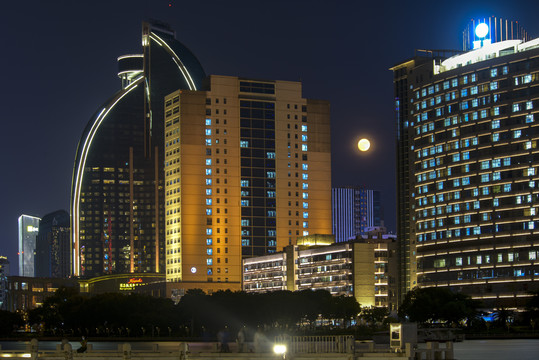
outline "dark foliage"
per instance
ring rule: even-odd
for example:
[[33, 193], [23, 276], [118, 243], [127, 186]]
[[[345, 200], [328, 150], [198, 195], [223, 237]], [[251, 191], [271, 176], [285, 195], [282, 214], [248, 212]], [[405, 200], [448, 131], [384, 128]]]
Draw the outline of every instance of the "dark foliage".
[[293, 329], [300, 323], [312, 323], [321, 317], [327, 319], [337, 319], [343, 324], [349, 323], [359, 312], [359, 305], [354, 297], [333, 297], [329, 292], [321, 290], [292, 292], [288, 291], [279, 291], [261, 294], [250, 294], [243, 292], [220, 291], [209, 295], [198, 289], [188, 291], [175, 306], [170, 299], [157, 298], [135, 294], [127, 295], [115, 293], [97, 295], [89, 298], [81, 296], [74, 291], [66, 288], [60, 288], [55, 295], [46, 299], [42, 307], [31, 311], [29, 315], [30, 324], [41, 324], [46, 332], [51, 333], [63, 332], [86, 335], [113, 336], [161, 336], [168, 335], [191, 336], [214, 336], [221, 327], [228, 326], [233, 332], [245, 325], [249, 329], [255, 329], [259, 326], [286, 329]]
[[458, 293], [454, 293], [446, 288], [426, 288], [416, 289], [408, 292], [402, 304], [399, 309], [399, 316], [403, 318], [407, 317], [412, 321], [421, 323], [438, 322], [445, 322], [451, 324], [457, 324], [463, 320], [468, 320], [474, 318], [477, 314], [478, 302], [463, 294]]
[[17, 313], [13, 313], [8, 311], [0, 310], [0, 336], [6, 336], [10, 334], [14, 329], [20, 326], [24, 325], [23, 317]]

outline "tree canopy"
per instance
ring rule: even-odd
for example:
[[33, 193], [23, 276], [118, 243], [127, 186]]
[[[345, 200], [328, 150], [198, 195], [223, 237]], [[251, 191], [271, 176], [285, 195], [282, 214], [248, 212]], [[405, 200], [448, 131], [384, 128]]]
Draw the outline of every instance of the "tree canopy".
[[444, 323], [457, 324], [464, 320], [470, 319], [476, 316], [479, 302], [472, 299], [466, 295], [459, 293], [454, 293], [448, 289], [444, 288], [433, 287], [431, 288], [419, 288], [408, 292], [402, 304], [399, 309], [399, 316], [415, 322], [424, 323], [442, 322]]
[[259, 326], [293, 328], [300, 323], [312, 323], [319, 318], [340, 320], [340, 324], [349, 324], [351, 319], [358, 315], [360, 308], [355, 297], [333, 296], [325, 290], [285, 291], [279, 291], [257, 294], [241, 292], [219, 291], [209, 295], [198, 289], [187, 291], [176, 306], [170, 299], [158, 298], [137, 294], [128, 295], [115, 293], [102, 294], [91, 297], [84, 297], [72, 290], [65, 288], [60, 288], [55, 295], [46, 299], [42, 307], [31, 311], [29, 317], [31, 324], [41, 324], [43, 329], [48, 332], [72, 332], [84, 335], [147, 335], [160, 331], [164, 333], [185, 336], [200, 336], [206, 332], [214, 335], [221, 327], [226, 325], [232, 330], [245, 326], [252, 328]]

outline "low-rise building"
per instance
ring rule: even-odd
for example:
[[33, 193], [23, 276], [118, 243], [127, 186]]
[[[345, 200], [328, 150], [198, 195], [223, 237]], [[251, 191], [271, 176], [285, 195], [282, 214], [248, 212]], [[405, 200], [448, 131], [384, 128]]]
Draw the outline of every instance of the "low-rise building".
[[323, 289], [328, 291], [333, 295], [355, 296], [361, 306], [388, 307], [389, 311], [397, 307], [396, 280], [397, 273], [396, 236], [385, 233], [385, 228], [372, 228], [368, 235], [359, 236], [348, 242], [335, 244], [332, 237], [306, 236], [298, 239], [297, 245], [286, 246], [283, 252], [243, 260], [243, 290], [247, 292], [262, 292], [282, 290], [290, 290]]

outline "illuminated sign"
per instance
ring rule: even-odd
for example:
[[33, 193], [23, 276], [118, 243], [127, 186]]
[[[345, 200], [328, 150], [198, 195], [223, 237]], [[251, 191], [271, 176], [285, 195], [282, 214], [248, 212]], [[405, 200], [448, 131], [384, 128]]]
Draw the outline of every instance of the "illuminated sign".
[[119, 286], [119, 290], [122, 291], [130, 291], [136, 289], [134, 288], [143, 285], [145, 285], [142, 278], [131, 278], [125, 283], [120, 283]]
[[485, 23], [481, 23], [476, 26], [475, 30], [475, 34], [480, 40], [473, 41], [473, 49], [477, 49], [487, 45], [491, 45], [491, 40], [486, 38], [489, 33], [489, 28], [487, 24]]
[[28, 225], [27, 228], [27, 232], [38, 232], [39, 229], [37, 229], [39, 228], [31, 225]]

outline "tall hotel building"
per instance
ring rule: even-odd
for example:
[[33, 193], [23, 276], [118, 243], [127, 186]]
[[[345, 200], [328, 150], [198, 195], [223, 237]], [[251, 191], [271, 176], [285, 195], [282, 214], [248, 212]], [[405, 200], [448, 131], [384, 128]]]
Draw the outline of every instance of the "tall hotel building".
[[339, 187], [337, 188], [332, 188], [332, 224], [336, 242], [344, 242], [354, 238], [358, 235], [366, 235], [369, 228], [383, 226], [381, 200], [381, 191], [370, 190], [359, 187]]
[[329, 103], [325, 101], [304, 99], [300, 82], [254, 80], [235, 77], [211, 75], [205, 80], [204, 91], [179, 90], [167, 95], [165, 102], [165, 151], [166, 271], [167, 287], [181, 293], [188, 288], [199, 288], [209, 291], [221, 289], [241, 290], [242, 270], [242, 259], [280, 251], [303, 235], [331, 233], [331, 187]]
[[473, 24], [467, 30], [464, 37], [465, 51], [449, 58], [433, 52], [418, 56], [394, 66], [395, 103], [398, 119], [397, 159], [398, 193], [398, 233], [401, 240], [400, 253], [401, 259], [400, 284], [401, 296], [414, 287], [447, 287], [452, 290], [469, 294], [489, 307], [521, 308], [530, 291], [539, 289], [539, 264], [537, 260], [539, 248], [539, 113], [539, 39], [529, 40], [525, 32], [518, 24], [490, 17]]
[[26, 215], [21, 215], [18, 220], [18, 249], [19, 271], [19, 276], [31, 277], [35, 277], [35, 260], [36, 240], [39, 228], [40, 221], [41, 219], [37, 217]]
[[142, 50], [140, 54], [126, 55], [118, 58], [119, 72], [122, 88], [101, 106], [90, 120], [82, 135], [77, 151], [73, 174], [71, 205], [71, 232], [74, 275], [88, 277], [110, 274], [141, 273], [163, 273], [165, 261], [165, 213], [164, 154], [164, 97], [177, 89], [198, 90], [206, 74], [195, 56], [183, 45], [175, 39], [175, 34], [167, 25], [154, 22], [142, 24]]

